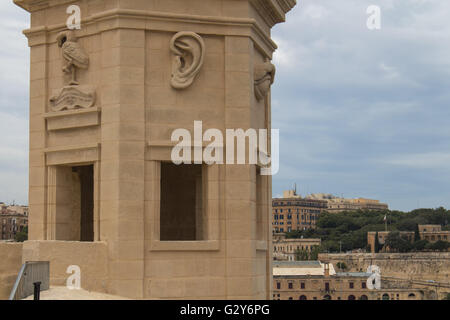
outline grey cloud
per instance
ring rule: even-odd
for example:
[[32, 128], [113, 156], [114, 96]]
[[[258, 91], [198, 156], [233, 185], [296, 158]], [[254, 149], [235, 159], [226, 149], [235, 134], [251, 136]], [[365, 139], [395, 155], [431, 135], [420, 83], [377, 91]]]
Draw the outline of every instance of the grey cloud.
[[273, 90], [273, 126], [280, 129], [282, 158], [279, 175], [274, 177], [274, 194], [278, 194], [295, 181], [301, 186], [308, 186], [310, 192], [326, 192], [356, 196], [376, 196], [381, 200], [389, 202], [393, 208], [408, 210], [417, 206], [417, 199], [427, 199], [427, 206], [450, 205], [449, 191], [450, 185], [442, 176], [447, 170], [443, 160], [435, 160], [433, 168], [422, 166], [410, 168], [414, 160], [392, 163], [385, 159], [408, 159], [418, 154], [432, 154], [438, 158], [450, 150], [450, 130], [447, 124], [450, 117], [450, 96], [447, 89], [450, 84], [450, 27], [447, 22], [450, 3], [436, 0], [420, 1], [392, 0], [376, 1], [382, 11], [382, 30], [370, 32], [366, 27], [366, 9], [374, 1], [354, 0], [339, 1], [323, 0], [304, 0], [289, 16], [286, 24], [278, 26], [273, 34], [281, 47], [275, 57], [277, 65], [277, 80]]

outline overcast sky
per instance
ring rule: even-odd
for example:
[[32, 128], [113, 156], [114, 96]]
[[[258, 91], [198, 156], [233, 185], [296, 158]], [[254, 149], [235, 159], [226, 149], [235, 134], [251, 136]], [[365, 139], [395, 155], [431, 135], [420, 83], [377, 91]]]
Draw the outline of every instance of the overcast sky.
[[[273, 37], [280, 47], [274, 58], [277, 68], [277, 75], [272, 95], [273, 127], [280, 129], [281, 170], [273, 179], [273, 193], [276, 197], [296, 183], [300, 194], [324, 192], [346, 197], [365, 197], [379, 199], [394, 209], [409, 210], [419, 207], [450, 207], [450, 49], [450, 0], [303, 0], [287, 17], [287, 22], [274, 28]], [[28, 157], [28, 91], [29, 57], [26, 39], [20, 31], [28, 27], [28, 13], [12, 5], [12, 0], [3, 0], [0, 4], [0, 117], [2, 121], [0, 128], [1, 143], [0, 154], [0, 201], [27, 203]], [[369, 30], [366, 26], [368, 6], [374, 4], [381, 7], [381, 30]]]

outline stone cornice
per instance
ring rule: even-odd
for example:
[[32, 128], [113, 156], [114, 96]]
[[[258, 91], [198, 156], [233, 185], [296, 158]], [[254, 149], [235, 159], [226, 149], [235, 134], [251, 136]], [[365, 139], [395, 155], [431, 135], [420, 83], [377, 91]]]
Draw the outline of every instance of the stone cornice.
[[[165, 21], [164, 28], [160, 30], [178, 32], [180, 23], [186, 23], [190, 24], [190, 30], [201, 34], [218, 34], [240, 36], [249, 36], [254, 40], [258, 48], [271, 57], [272, 53], [277, 47], [270, 37], [253, 18], [236, 18], [212, 16], [201, 16], [185, 14], [164, 13], [160, 12], [125, 9], [114, 9], [92, 15], [82, 20], [82, 25], [100, 24], [95, 28], [84, 28], [78, 32], [80, 37], [94, 33], [112, 29], [123, 28], [143, 29], [152, 30], [159, 30], [160, 22]], [[56, 41], [52, 38], [48, 37], [49, 33], [58, 32], [66, 28], [65, 24], [54, 25], [35, 27], [24, 31], [24, 34], [28, 37], [30, 46], [37, 45]]]
[[18, 6], [29, 12], [32, 12], [36, 10], [42, 9], [48, 7], [48, 0], [13, 0], [14, 3]]
[[271, 27], [278, 23], [285, 22], [285, 15], [297, 4], [297, 0], [249, 0], [255, 9], [259, 12], [261, 16], [267, 24]]
[[29, 12], [33, 12], [39, 10], [47, 8], [54, 4], [63, 4], [67, 3], [74, 2], [74, 0], [13, 0], [14, 3], [18, 6], [24, 9]]
[[[259, 22], [252, 18], [240, 18], [216, 16], [206, 16], [187, 14], [181, 14], [153, 11], [123, 9], [118, 8], [92, 15], [82, 20], [82, 24], [86, 25], [108, 21], [108, 26], [104, 22], [105, 27], [96, 28], [98, 32], [109, 29], [120, 28], [138, 28], [150, 30], [158, 30], [158, 22], [169, 22], [168, 28], [172, 24], [172, 31], [181, 31], [176, 29], [179, 23], [189, 23], [192, 30], [198, 33], [210, 33], [201, 31], [209, 29], [213, 33], [225, 35], [248, 36], [254, 40], [258, 49], [264, 52], [267, 56], [271, 57], [273, 51], [277, 48], [276, 44], [272, 41], [265, 27]], [[285, 14], [291, 10], [296, 4], [297, 0], [248, 0], [269, 27], [281, 22], [285, 22]], [[30, 46], [51, 42], [52, 40], [48, 36], [49, 33], [65, 29], [65, 24], [35, 27], [23, 32], [29, 39]], [[74, 2], [74, 0], [14, 0], [15, 4], [30, 12], [58, 5]], [[85, 31], [81, 31], [81, 36], [88, 35]], [[132, 23], [128, 21], [131, 18], [137, 19]], [[203, 27], [208, 24], [207, 29]]]
[[[274, 23], [284, 22], [284, 15], [292, 9], [296, 4], [298, 0], [249, 0], [257, 6], [260, 6], [268, 11], [265, 13], [270, 15]], [[12, 0], [15, 4], [30, 12], [43, 9], [52, 6], [50, 5], [69, 3], [75, 0]]]

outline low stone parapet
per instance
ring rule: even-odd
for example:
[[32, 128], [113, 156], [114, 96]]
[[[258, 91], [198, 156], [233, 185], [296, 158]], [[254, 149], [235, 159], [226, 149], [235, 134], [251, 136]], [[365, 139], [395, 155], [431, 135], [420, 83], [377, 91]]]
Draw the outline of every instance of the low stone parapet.
[[22, 261], [22, 243], [18, 243], [0, 242], [0, 300], [4, 300], [8, 299], [17, 276], [21, 267]]
[[80, 284], [82, 289], [103, 293], [108, 293], [108, 267], [107, 244], [104, 242], [83, 242], [61, 241], [26, 241], [23, 246], [22, 262], [31, 261], [50, 261], [50, 286], [66, 286], [68, 278], [73, 275], [79, 270], [80, 272]]

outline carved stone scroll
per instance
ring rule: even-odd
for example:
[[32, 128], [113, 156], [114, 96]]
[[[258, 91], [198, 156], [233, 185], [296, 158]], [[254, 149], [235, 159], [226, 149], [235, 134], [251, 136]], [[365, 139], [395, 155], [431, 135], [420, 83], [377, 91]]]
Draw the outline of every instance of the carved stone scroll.
[[61, 89], [56, 90], [50, 100], [51, 109], [54, 111], [58, 111], [78, 109], [83, 108], [89, 108], [93, 106], [95, 102], [96, 97], [94, 88], [90, 86], [66, 86]]
[[171, 39], [170, 48], [173, 55], [171, 84], [174, 89], [184, 89], [190, 86], [199, 72], [203, 64], [205, 52], [205, 45], [203, 39], [197, 34], [193, 32], [179, 32]]

